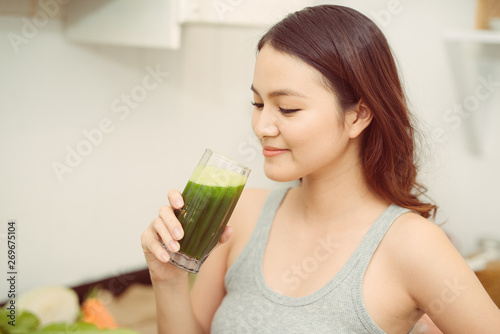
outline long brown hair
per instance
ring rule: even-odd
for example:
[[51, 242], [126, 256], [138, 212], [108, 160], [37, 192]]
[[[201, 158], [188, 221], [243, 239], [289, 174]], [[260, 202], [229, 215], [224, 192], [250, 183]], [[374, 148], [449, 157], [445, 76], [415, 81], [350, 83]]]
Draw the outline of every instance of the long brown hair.
[[438, 208], [434, 205], [420, 201], [419, 196], [425, 193], [426, 189], [417, 182], [417, 169], [415, 161], [415, 131], [392, 53], [385, 37], [376, 24], [364, 15], [348, 7], [333, 5], [322, 5], [307, 8], [289, 15], [272, 27], [261, 39], [258, 44], [258, 51], [267, 43], [275, 49], [299, 58], [320, 72], [324, 76], [326, 83], [336, 95], [342, 110], [346, 111], [355, 106], [361, 101], [373, 112], [372, 123], [366, 128], [363, 137], [361, 152], [364, 174], [368, 184], [381, 198], [414, 211], [427, 219]]

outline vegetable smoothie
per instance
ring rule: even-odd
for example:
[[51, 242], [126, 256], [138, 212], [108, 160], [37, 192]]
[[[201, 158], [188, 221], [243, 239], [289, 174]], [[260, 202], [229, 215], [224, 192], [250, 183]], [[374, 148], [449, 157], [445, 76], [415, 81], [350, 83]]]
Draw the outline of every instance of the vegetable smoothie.
[[[193, 258], [203, 261], [211, 250], [215, 247], [232, 213], [241, 194], [247, 179], [246, 176], [232, 171], [220, 169], [215, 166], [205, 166], [205, 168], [197, 168], [185, 188], [182, 194], [185, 203], [183, 208], [174, 212], [181, 223], [184, 230], [184, 237], [179, 241], [180, 245], [180, 252]], [[197, 210], [190, 210], [190, 207], [197, 207]]]

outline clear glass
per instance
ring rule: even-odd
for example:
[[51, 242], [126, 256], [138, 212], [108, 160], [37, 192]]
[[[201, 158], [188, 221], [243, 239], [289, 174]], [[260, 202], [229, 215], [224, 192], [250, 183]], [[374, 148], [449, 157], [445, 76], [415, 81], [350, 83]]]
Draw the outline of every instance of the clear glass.
[[235, 207], [245, 185], [250, 172], [249, 168], [222, 155], [206, 149], [183, 191], [184, 208], [174, 211], [184, 230], [184, 236], [180, 241], [180, 252], [171, 252], [167, 249], [170, 255], [170, 263], [191, 273], [198, 273], [202, 264], [216, 245]]

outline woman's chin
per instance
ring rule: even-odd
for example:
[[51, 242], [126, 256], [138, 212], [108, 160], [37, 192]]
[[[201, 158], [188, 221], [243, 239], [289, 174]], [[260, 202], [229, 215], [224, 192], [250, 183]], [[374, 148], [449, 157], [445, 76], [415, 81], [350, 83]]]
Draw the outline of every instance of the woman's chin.
[[300, 179], [300, 176], [298, 176], [294, 174], [283, 172], [283, 169], [277, 168], [264, 168], [265, 175], [271, 180], [277, 182], [292, 182], [296, 181]]

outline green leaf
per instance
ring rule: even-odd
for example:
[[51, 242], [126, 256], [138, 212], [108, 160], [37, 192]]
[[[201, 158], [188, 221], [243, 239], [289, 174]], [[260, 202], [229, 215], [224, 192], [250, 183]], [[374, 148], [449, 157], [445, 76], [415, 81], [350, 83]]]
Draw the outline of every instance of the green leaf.
[[29, 334], [65, 334], [70, 333], [95, 334], [140, 334], [137, 332], [132, 330], [126, 329], [101, 330], [96, 329], [80, 330], [72, 328], [73, 329], [65, 330], [48, 330], [46, 331], [44, 327], [44, 330], [37, 331], [33, 332], [29, 332]]
[[56, 323], [50, 324], [41, 329], [40, 332], [66, 332], [70, 333], [73, 332], [77, 332], [84, 331], [82, 332], [91, 331], [96, 331], [99, 329], [93, 324], [88, 323], [84, 322], [80, 322], [80, 321], [73, 324], [61, 323]]
[[89, 323], [81, 321], [78, 321], [72, 325], [72, 329], [84, 331], [94, 330], [98, 330], [98, 327], [94, 324]]
[[22, 328], [25, 329], [36, 329], [38, 326], [40, 322], [37, 316], [29, 311], [23, 310], [21, 314], [16, 320], [16, 327]]
[[1, 329], [5, 328], [6, 330], [9, 326], [13, 327], [7, 323], [12, 320], [9, 317], [9, 315], [10, 311], [4, 308], [1, 308], [0, 311], [0, 329]]
[[28, 311], [24, 310], [21, 312], [17, 310], [15, 316], [11, 316], [11, 311], [3, 307], [0, 311], [0, 329], [3, 331], [0, 333], [15, 334], [23, 334], [28, 333], [31, 331], [36, 330], [39, 324], [39, 320], [36, 315]]

